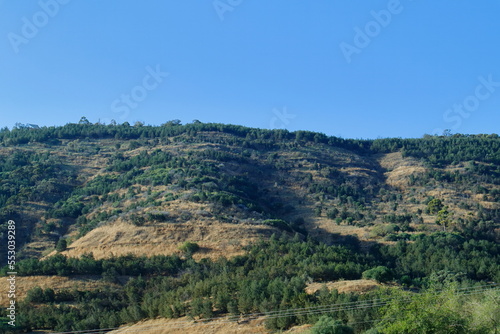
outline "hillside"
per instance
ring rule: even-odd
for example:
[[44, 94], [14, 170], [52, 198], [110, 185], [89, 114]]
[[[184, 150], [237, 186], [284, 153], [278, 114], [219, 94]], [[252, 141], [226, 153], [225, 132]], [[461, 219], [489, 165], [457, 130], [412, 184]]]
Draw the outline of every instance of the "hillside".
[[[97, 284], [75, 285], [76, 290], [101, 291], [123, 302], [120, 291], [149, 275], [165, 277], [161, 284], [173, 291], [161, 298], [171, 301], [171, 309], [148, 310], [145, 296], [155, 292], [148, 279], [135, 288], [144, 297], [136, 297], [137, 309], [126, 315], [113, 314], [112, 309], [125, 310], [120, 303], [105, 311], [114, 319], [105, 324], [97, 319], [79, 327], [61, 324], [41, 328], [63, 330], [108, 327], [154, 317], [201, 316], [237, 312], [246, 313], [290, 305], [308, 305], [317, 301], [306, 301], [305, 285], [335, 282], [341, 279], [360, 279], [363, 272], [381, 265], [390, 268], [395, 283], [421, 288], [428, 278], [440, 271], [462, 277], [461, 282], [496, 282], [500, 279], [498, 246], [500, 221], [500, 138], [496, 135], [426, 136], [420, 139], [349, 140], [306, 131], [264, 130], [231, 125], [195, 123], [183, 125], [173, 120], [160, 126], [120, 124], [91, 124], [83, 118], [78, 124], [36, 129], [23, 127], [0, 130], [0, 207], [2, 244], [6, 244], [8, 219], [16, 221], [16, 240], [20, 275], [94, 276]], [[253, 275], [260, 280], [285, 280], [278, 284], [296, 284], [292, 299], [267, 296], [249, 306], [231, 304], [232, 297], [243, 293], [236, 281]], [[222, 294], [207, 281], [216, 277], [227, 283], [227, 296], [209, 308], [203, 303]], [[284, 329], [311, 321], [297, 319], [287, 324], [266, 324], [268, 328]], [[270, 250], [277, 246], [284, 258], [271, 260]], [[268, 268], [273, 261], [286, 261], [272, 266], [287, 268], [282, 274]], [[190, 311], [185, 304], [201, 302], [199, 313]], [[433, 259], [425, 264], [425, 252], [434, 249]], [[5, 266], [7, 248], [1, 247], [1, 264]], [[259, 262], [266, 271], [258, 272]], [[302, 258], [307, 252], [313, 260]], [[354, 294], [351, 298], [370, 298]], [[317, 246], [317, 253], [308, 253]]]

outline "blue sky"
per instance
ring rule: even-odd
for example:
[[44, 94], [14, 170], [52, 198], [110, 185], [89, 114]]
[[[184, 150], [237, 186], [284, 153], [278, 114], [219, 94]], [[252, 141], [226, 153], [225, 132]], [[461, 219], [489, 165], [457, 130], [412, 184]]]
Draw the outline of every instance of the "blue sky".
[[454, 133], [498, 133], [500, 121], [500, 46], [498, 42], [500, 2], [399, 0], [383, 1], [282, 0], [266, 1], [234, 0], [153, 0], [147, 1], [50, 0], [32, 1], [0, 0], [0, 126], [12, 127], [16, 122], [43, 125], [60, 125], [78, 121], [83, 115], [93, 122], [114, 120], [118, 122], [160, 124], [176, 118], [187, 124], [193, 120], [238, 124], [262, 128], [285, 128], [291, 131], [303, 129], [349, 138], [414, 137], [449, 129]]

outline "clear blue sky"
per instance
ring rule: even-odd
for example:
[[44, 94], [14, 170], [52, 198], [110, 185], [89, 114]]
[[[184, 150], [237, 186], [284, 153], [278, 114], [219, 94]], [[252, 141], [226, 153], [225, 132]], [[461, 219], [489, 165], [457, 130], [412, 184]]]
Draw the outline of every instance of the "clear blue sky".
[[425, 133], [450, 129], [455, 133], [498, 133], [500, 125], [500, 19], [500, 3], [495, 1], [430, 1], [416, 0], [386, 1], [280, 0], [272, 1], [228, 0], [144, 0], [44, 0], [38, 1], [0, 0], [0, 126], [12, 127], [16, 122], [43, 125], [60, 125], [78, 121], [84, 114], [91, 122], [115, 120], [119, 122], [159, 124], [176, 118], [187, 124], [195, 119], [205, 122], [222, 122], [264, 128], [306, 129], [349, 138], [420, 137]]

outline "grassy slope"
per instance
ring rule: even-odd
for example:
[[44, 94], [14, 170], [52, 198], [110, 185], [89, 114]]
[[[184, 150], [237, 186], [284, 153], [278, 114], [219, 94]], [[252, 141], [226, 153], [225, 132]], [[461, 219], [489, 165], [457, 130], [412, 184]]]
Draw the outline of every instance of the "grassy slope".
[[[206, 132], [192, 140], [185, 134], [171, 137], [168, 144], [152, 139], [143, 140], [147, 145], [136, 147], [128, 140], [114, 139], [64, 140], [56, 145], [35, 143], [0, 148], [0, 156], [9, 156], [13, 151], [26, 150], [48, 153], [58, 158], [59, 164], [74, 177], [59, 180], [67, 191], [48, 198], [25, 201], [18, 208], [18, 219], [24, 232], [32, 235], [20, 253], [26, 257], [41, 257], [54, 253], [53, 248], [61, 235], [72, 241], [64, 255], [77, 256], [91, 252], [98, 258], [127, 254], [146, 255], [179, 253], [178, 244], [187, 240], [197, 242], [202, 248], [193, 258], [242, 255], [244, 246], [275, 232], [277, 228], [262, 224], [266, 219], [279, 218], [292, 222], [303, 219], [304, 223], [298, 227], [315, 237], [329, 243], [341, 240], [342, 236], [354, 234], [367, 243], [386, 242], [374, 227], [386, 224], [383, 217], [389, 214], [415, 214], [411, 226], [417, 231], [429, 232], [443, 229], [435, 224], [436, 217], [425, 213], [427, 197], [431, 196], [439, 198], [448, 206], [454, 221], [478, 216], [477, 205], [490, 209], [500, 209], [498, 201], [458, 182], [439, 182], [433, 179], [415, 183], [414, 178], [433, 171], [466, 174], [476, 179], [478, 185], [489, 190], [498, 189], [498, 185], [482, 179], [480, 172], [476, 174], [468, 169], [468, 160], [431, 168], [419, 159], [403, 156], [400, 149], [390, 153], [370, 153], [355, 151], [319, 143], [298, 144], [292, 142], [277, 149], [244, 148], [242, 138], [225, 133]], [[263, 209], [255, 212], [241, 205], [219, 205], [210, 201], [195, 201], [192, 196], [209, 185], [180, 186], [176, 179], [170, 184], [136, 184], [112, 190], [108, 195], [117, 194], [128, 196], [115, 201], [105, 200], [101, 195], [97, 196], [99, 204], [83, 215], [90, 221], [100, 214], [119, 209], [120, 213], [103, 219], [93, 230], [82, 236], [75, 218], [67, 217], [56, 219], [46, 216], [57, 200], [64, 200], [76, 189], [83, 188], [97, 177], [121, 174], [109, 169], [116, 154], [121, 153], [126, 161], [144, 151], [151, 152], [158, 149], [175, 157], [195, 160], [192, 165], [183, 166], [184, 170], [195, 169], [198, 163], [206, 164], [222, 175], [243, 177], [251, 183], [258, 185], [258, 195], [255, 201]], [[20, 280], [21, 294], [33, 286], [82, 287], [86, 289], [99, 288], [101, 283], [89, 280], [76, 282], [58, 277], [44, 278], [30, 277]], [[321, 191], [312, 191], [312, 184], [332, 185], [336, 188], [346, 185], [366, 196], [364, 200], [356, 197], [359, 193], [343, 199]], [[145, 216], [152, 212], [168, 212], [168, 220], [161, 222], [147, 221], [140, 226], [132, 224], [132, 216]], [[326, 215], [333, 208], [363, 215], [350, 222], [344, 219], [337, 223]], [[203, 156], [206, 151], [225, 152], [237, 158], [232, 159]], [[145, 177], [154, 166], [145, 166], [140, 168]], [[216, 329], [223, 333], [240, 329], [231, 327]], [[56, 223], [56, 228], [51, 231], [43, 228], [50, 223]], [[137, 207], [133, 204], [150, 199], [149, 203]], [[184, 174], [181, 178], [189, 183], [193, 177]], [[85, 196], [83, 202], [90, 202], [92, 196]], [[242, 324], [248, 330], [253, 324]], [[129, 193], [129, 188], [134, 188], [134, 193]], [[224, 185], [217, 184], [219, 190]]]
[[[420, 216], [424, 224], [411, 223], [417, 230], [430, 231], [442, 229], [434, 224], [435, 216], [425, 214], [425, 200], [430, 196], [440, 197], [456, 219], [474, 215], [477, 203], [487, 208], [499, 208], [498, 204], [474, 193], [473, 189], [465, 189], [458, 184], [430, 181], [423, 185], [409, 185], [411, 176], [426, 174], [430, 169], [419, 160], [409, 157], [403, 158], [400, 152], [384, 154], [364, 154], [323, 144], [290, 145], [279, 149], [244, 149], [240, 138], [228, 134], [208, 132], [198, 136], [193, 142], [187, 143], [187, 134], [170, 138], [171, 142], [166, 145], [153, 140], [146, 141], [149, 145], [131, 149], [130, 141], [109, 139], [95, 140], [65, 140], [60, 145], [32, 144], [0, 149], [0, 155], [7, 155], [14, 150], [27, 150], [50, 153], [58, 158], [61, 164], [76, 176], [70, 182], [66, 181], [68, 189], [82, 188], [98, 176], [118, 174], [108, 170], [113, 155], [120, 153], [127, 159], [138, 155], [144, 151], [151, 152], [158, 149], [174, 156], [189, 159], [195, 157], [222, 175], [244, 177], [250, 182], [258, 186], [258, 203], [264, 207], [263, 212], [257, 212], [233, 205], [224, 207], [207, 201], [195, 202], [190, 198], [200, 189], [181, 187], [177, 184], [146, 185], [134, 184], [135, 195], [116, 201], [105, 201], [99, 196], [101, 203], [85, 215], [90, 220], [100, 213], [120, 209], [121, 213], [102, 220], [95, 229], [81, 238], [73, 218], [63, 217], [54, 231], [44, 232], [43, 226], [58, 220], [45, 217], [55, 202], [40, 200], [26, 201], [20, 210], [21, 222], [27, 231], [40, 231], [31, 235], [31, 242], [24, 247], [22, 254], [29, 257], [49, 254], [61, 234], [69, 237], [72, 242], [66, 254], [73, 257], [92, 251], [97, 258], [129, 253], [138, 254], [176, 254], [178, 244], [186, 240], [198, 242], [203, 249], [198, 257], [240, 254], [243, 246], [272, 233], [274, 228], [260, 224], [267, 218], [281, 218], [291, 222], [299, 218], [305, 219], [304, 228], [313, 236], [328, 242], [336, 241], [339, 235], [355, 234], [363, 240], [380, 240], [375, 233], [371, 233], [372, 225], [381, 225], [386, 214], [414, 214]], [[362, 193], [369, 191], [364, 202], [353, 196], [344, 203], [334, 196], [310, 190], [313, 183], [339, 186], [346, 185]], [[147, 222], [142, 226], [133, 226], [130, 215], [145, 215], [152, 211], [169, 212], [168, 222]], [[361, 213], [365, 218], [337, 223], [326, 215], [331, 208]], [[232, 160], [199, 156], [207, 151], [228, 153], [241, 160]], [[457, 165], [440, 167], [433, 170], [467, 173], [464, 162]], [[156, 194], [157, 201], [144, 207], [130, 207], [133, 203], [149, 198], [151, 194]], [[109, 193], [126, 194], [129, 188], [120, 188]], [[174, 194], [175, 200], [162, 200], [164, 194]], [[481, 186], [491, 189], [499, 186], [482, 182]], [[147, 171], [154, 166], [140, 167], [147, 179]], [[323, 209], [320, 215], [315, 211], [319, 208]], [[195, 162], [188, 169], [197, 168]], [[185, 175], [184, 180], [190, 181], [190, 177]], [[68, 194], [58, 194], [62, 198]]]

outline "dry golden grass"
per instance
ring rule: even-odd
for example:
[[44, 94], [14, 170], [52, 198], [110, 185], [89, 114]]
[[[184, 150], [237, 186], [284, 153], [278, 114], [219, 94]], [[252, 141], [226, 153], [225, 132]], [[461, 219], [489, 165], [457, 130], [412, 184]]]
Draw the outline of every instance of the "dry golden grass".
[[378, 156], [378, 160], [382, 168], [388, 170], [384, 174], [388, 180], [386, 182], [390, 185], [400, 189], [404, 189], [408, 183], [408, 179], [409, 175], [421, 173], [426, 171], [426, 169], [420, 162], [415, 159], [411, 158], [403, 158], [401, 152], [394, 152], [396, 153], [383, 154]]
[[194, 334], [237, 333], [259, 334], [267, 332], [264, 326], [264, 319], [260, 318], [241, 323], [224, 320], [223, 321], [205, 322], [196, 322], [185, 317], [178, 319], [159, 319], [143, 321], [131, 326], [125, 326], [122, 328], [109, 333], [116, 334], [142, 333], [149, 334], [181, 334], [190, 333]]
[[[306, 221], [305, 227], [312, 236], [328, 243], [335, 242], [336, 235], [356, 235], [367, 247], [373, 240], [369, 235], [369, 228], [335, 224], [330, 218], [314, 216], [315, 206], [326, 208], [340, 204], [332, 200], [315, 203], [308, 190], [297, 182], [296, 177], [303, 177], [307, 173], [313, 174], [314, 181], [329, 181], [325, 168], [317, 169], [316, 164], [337, 169], [350, 178], [371, 182], [380, 181], [382, 175], [378, 167], [382, 167], [387, 184], [404, 197], [396, 211], [391, 208], [392, 203], [375, 201], [370, 210], [376, 213], [375, 224], [381, 223], [383, 215], [392, 214], [416, 213], [418, 209], [425, 211], [424, 199], [428, 196], [441, 198], [453, 213], [455, 218], [467, 216], [469, 211], [458, 208], [456, 200], [460, 194], [454, 188], [446, 188], [445, 184], [435, 189], [420, 186], [408, 187], [409, 175], [422, 173], [427, 170], [420, 161], [409, 157], [403, 158], [401, 153], [378, 154], [371, 157], [360, 157], [346, 150], [319, 145], [300, 147], [291, 151], [281, 150], [276, 157], [286, 162], [287, 169], [276, 171], [262, 169], [264, 175], [254, 175], [255, 181], [284, 203], [296, 208], [284, 218], [290, 222], [299, 217]], [[210, 211], [207, 206], [181, 198], [189, 192], [182, 189], [173, 190], [167, 186], [150, 187], [152, 192], [172, 192], [182, 197], [176, 201], [163, 202], [160, 206], [134, 210], [135, 214], [144, 215], [150, 210], [168, 211], [175, 218], [170, 223], [148, 223], [143, 226], [134, 226], [127, 222], [128, 206], [146, 197], [148, 187], [137, 185], [133, 187], [143, 193], [129, 199], [124, 199], [117, 206], [126, 213], [114, 221], [107, 222], [71, 244], [63, 254], [74, 258], [92, 252], [97, 259], [129, 254], [138, 255], [179, 254], [178, 245], [185, 241], [197, 242], [202, 249], [194, 255], [194, 259], [226, 257], [244, 254], [243, 247], [277, 231], [267, 226], [241, 222], [235, 219], [233, 223], [219, 220], [210, 215], [204, 217], [194, 214], [187, 220], [178, 219], [182, 212]], [[101, 151], [97, 154], [78, 153], [64, 142], [55, 153], [70, 165], [79, 166], [81, 181], [87, 182], [99, 174], [106, 173], [104, 169], [108, 157], [115, 152], [113, 140], [103, 140], [98, 142], [79, 142], [73, 146], [100, 145]], [[167, 145], [158, 145], [154, 147], [178, 156], [185, 156], [187, 150], [223, 149], [226, 145], [208, 143], [190, 144], [178, 142]], [[54, 241], [36, 240], [24, 248], [34, 254], [47, 254], [47, 249], [53, 249]], [[126, 156], [133, 156], [151, 148], [143, 147], [130, 151], [125, 143], [119, 151]], [[438, 228], [434, 223], [435, 217], [424, 213], [421, 218], [430, 230]], [[478, 202], [489, 209], [496, 205], [483, 200], [482, 196], [470, 193], [471, 201]], [[98, 210], [110, 212], [114, 208], [111, 203], [105, 202]], [[233, 212], [228, 208], [220, 214], [231, 220]], [[76, 226], [72, 226], [68, 234], [72, 240], [76, 235]], [[0, 154], [11, 154], [11, 149], [0, 149]], [[51, 149], [42, 145], [36, 148], [44, 152]], [[462, 170], [462, 166], [444, 168], [448, 170]], [[116, 193], [125, 194], [129, 189], [118, 189]], [[40, 207], [37, 214], [42, 218], [44, 210]], [[262, 165], [266, 163], [267, 155], [262, 155]], [[41, 203], [30, 203], [30, 210]], [[89, 215], [97, 214], [97, 209]]]
[[361, 240], [366, 240], [368, 234], [369, 228], [355, 226], [342, 224], [338, 225], [330, 219], [325, 217], [312, 217], [309, 219], [312, 223], [307, 224], [307, 228], [310, 234], [315, 238], [324, 242], [328, 243], [335, 242], [336, 234], [341, 235], [352, 235], [356, 236]]
[[192, 256], [196, 259], [205, 258], [217, 258], [222, 256], [229, 257], [243, 254], [243, 247], [258, 240], [265, 235], [271, 235], [274, 230], [268, 226], [243, 223], [233, 224], [220, 222], [214, 219], [206, 220], [196, 220], [180, 223], [164, 223], [151, 225], [135, 226], [123, 221], [119, 221], [96, 228], [83, 237], [73, 242], [63, 254], [70, 257], [78, 257], [86, 253], [92, 252], [97, 259], [130, 254], [142, 256], [181, 254], [178, 249], [179, 244], [185, 241], [197, 242], [202, 249]]
[[[28, 290], [38, 286], [44, 289], [51, 288], [56, 292], [62, 290], [75, 288], [81, 290], [93, 290], [114, 285], [109, 283], [103, 282], [98, 280], [99, 276], [80, 276], [68, 278], [69, 277], [51, 276], [32, 276], [26, 277], [16, 276], [16, 299], [19, 301], [25, 298]], [[9, 301], [8, 297], [6, 293], [0, 293], [0, 305], [6, 305]], [[0, 291], [8, 291], [8, 283], [6, 279], [1, 279]]]
[[[229, 321], [225, 318], [219, 321], [205, 322], [196, 322], [185, 317], [178, 319], [159, 319], [143, 321], [130, 326], [124, 326], [117, 330], [108, 332], [114, 334], [132, 334], [136, 333], [153, 334], [184, 334], [188, 333], [193, 334], [257, 334], [272, 333], [266, 329], [264, 323], [266, 318], [262, 317], [249, 320], [239, 321]], [[281, 333], [308, 333], [311, 326], [309, 324], [292, 328]]]
[[336, 289], [340, 293], [366, 293], [375, 289], [382, 285], [373, 280], [359, 279], [361, 280], [351, 280], [331, 282], [319, 283], [315, 282], [308, 284], [305, 291], [309, 294], [313, 294], [317, 291], [321, 290], [325, 286], [330, 290]]

